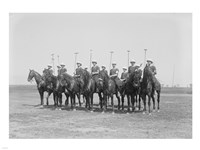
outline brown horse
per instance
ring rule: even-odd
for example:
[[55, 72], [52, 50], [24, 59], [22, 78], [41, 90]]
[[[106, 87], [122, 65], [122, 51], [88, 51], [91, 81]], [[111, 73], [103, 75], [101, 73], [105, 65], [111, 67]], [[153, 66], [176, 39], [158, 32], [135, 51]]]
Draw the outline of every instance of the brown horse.
[[55, 94], [53, 93], [53, 89], [52, 89], [48, 87], [47, 86], [47, 85], [40, 74], [39, 73], [35, 71], [30, 69], [29, 72], [28, 78], [27, 81], [29, 82], [34, 78], [36, 82], [38, 91], [40, 95], [41, 103], [42, 107], [44, 104], [44, 100], [43, 102], [44, 94], [45, 91], [49, 93], [48, 94], [46, 98], [47, 101], [46, 102], [47, 106], [48, 104], [48, 99], [52, 92], [53, 94], [54, 104], [55, 105], [56, 105], [55, 96]]
[[157, 101], [158, 103], [157, 108], [159, 112], [160, 106], [159, 108], [160, 98], [161, 86], [159, 82], [155, 77], [152, 72], [149, 66], [146, 66], [144, 69], [143, 75], [143, 79], [141, 83], [141, 88], [140, 95], [143, 101], [144, 105], [144, 114], [146, 111], [146, 96], [148, 96], [148, 104], [149, 114], [151, 114], [151, 109], [150, 111], [151, 103], [151, 99], [152, 97], [153, 105], [153, 110], [155, 110], [155, 100], [154, 95], [156, 90], [157, 94]]
[[[114, 100], [114, 95], [115, 95], [118, 101], [118, 111], [120, 108], [120, 100], [119, 91], [121, 88], [119, 87], [120, 88], [119, 90], [114, 80], [114, 79], [109, 78], [108, 85], [108, 97], [112, 98], [111, 99], [112, 111], [114, 114], [114, 103], [113, 98]], [[120, 79], [116, 81], [119, 83], [117, 83], [118, 85], [122, 85], [122, 81]]]

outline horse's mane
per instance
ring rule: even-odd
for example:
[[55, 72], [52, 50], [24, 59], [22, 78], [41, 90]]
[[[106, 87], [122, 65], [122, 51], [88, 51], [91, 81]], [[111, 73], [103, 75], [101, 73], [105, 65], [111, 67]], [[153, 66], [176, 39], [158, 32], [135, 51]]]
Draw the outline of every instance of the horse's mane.
[[81, 78], [83, 79], [84, 83], [84, 90], [86, 88], [89, 83], [89, 81], [91, 78], [90, 73], [88, 71], [84, 70], [83, 69], [83, 74], [81, 74]]
[[[60, 76], [62, 76], [66, 79], [69, 80], [73, 80], [74, 79], [73, 76], [69, 75], [68, 73], [64, 73]], [[60, 77], [59, 75], [58, 77]]]
[[40, 77], [42, 77], [39, 73], [34, 70], [31, 70]]
[[103, 84], [105, 88], [108, 88], [108, 84], [109, 78], [108, 74], [107, 74], [104, 72], [100, 71], [99, 73], [99, 77], [103, 80]]

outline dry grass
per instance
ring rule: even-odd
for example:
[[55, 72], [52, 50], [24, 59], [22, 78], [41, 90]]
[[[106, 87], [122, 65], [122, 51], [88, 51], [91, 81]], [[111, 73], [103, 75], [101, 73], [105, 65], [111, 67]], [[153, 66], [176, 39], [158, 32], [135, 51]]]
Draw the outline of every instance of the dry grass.
[[[26, 86], [10, 86], [9, 115], [9, 137], [12, 138], [192, 138], [192, 95], [183, 94], [179, 95], [161, 94], [161, 112], [153, 112], [151, 116], [147, 115], [148, 114], [143, 115], [142, 112], [137, 112], [128, 114], [117, 111], [113, 116], [110, 109], [104, 114], [101, 113], [97, 106], [93, 113], [88, 112], [84, 108], [80, 108], [76, 111], [72, 111], [68, 108], [63, 107], [63, 110], [54, 110], [52, 96], [50, 99], [50, 106], [42, 108], [36, 107], [39, 102], [39, 95], [34, 87]], [[97, 97], [95, 103], [99, 103]]]

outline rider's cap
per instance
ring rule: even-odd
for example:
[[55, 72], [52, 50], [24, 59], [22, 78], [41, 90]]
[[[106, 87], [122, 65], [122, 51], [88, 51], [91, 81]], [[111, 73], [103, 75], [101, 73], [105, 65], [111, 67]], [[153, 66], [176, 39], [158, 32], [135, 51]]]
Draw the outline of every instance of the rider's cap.
[[116, 62], [112, 62], [112, 65], [116, 65]]
[[65, 66], [65, 64], [63, 63], [61, 63], [60, 66]]
[[79, 61], [76, 63], [81, 65], [83, 64]]
[[52, 65], [50, 64], [46, 65], [49, 67], [52, 67]]
[[130, 62], [131, 63], [135, 63], [136, 62], [133, 58]]
[[153, 64], [153, 60], [149, 58], [148, 60], [147, 58], [147, 62], [152, 62]]
[[123, 69], [127, 70], [126, 66], [125, 68], [124, 66]]
[[92, 63], [97, 63], [97, 61], [96, 60], [92, 60]]
[[106, 66], [104, 65], [102, 65], [102, 69], [103, 67], [106, 68]]

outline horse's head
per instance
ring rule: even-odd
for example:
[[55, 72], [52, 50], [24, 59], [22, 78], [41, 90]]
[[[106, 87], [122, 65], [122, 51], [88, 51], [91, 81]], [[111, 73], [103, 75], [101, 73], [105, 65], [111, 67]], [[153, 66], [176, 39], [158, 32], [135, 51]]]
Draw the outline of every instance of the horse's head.
[[29, 69], [29, 74], [27, 80], [29, 82], [33, 79], [34, 75], [35, 75], [34, 70]]
[[59, 75], [58, 80], [59, 80], [59, 84], [63, 87], [64, 86], [68, 86], [73, 79], [73, 77], [66, 73], [61, 74], [63, 75]]
[[138, 88], [140, 86], [140, 82], [142, 74], [142, 71], [140, 70], [136, 70], [135, 72], [131, 74], [129, 78], [131, 79], [128, 81], [132, 82], [133, 87]]

